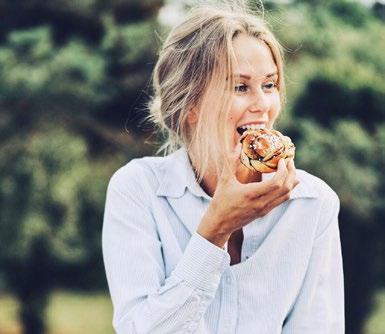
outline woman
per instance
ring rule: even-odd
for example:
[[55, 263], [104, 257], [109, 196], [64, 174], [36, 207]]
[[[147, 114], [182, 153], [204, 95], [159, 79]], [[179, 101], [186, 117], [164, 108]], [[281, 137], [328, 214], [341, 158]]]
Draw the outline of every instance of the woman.
[[108, 188], [103, 229], [103, 252], [108, 282], [114, 308], [113, 324], [117, 333], [332, 333], [344, 333], [343, 274], [337, 215], [339, 210], [338, 197], [323, 181], [301, 170], [296, 170], [292, 159], [280, 160], [276, 173], [264, 174], [249, 171], [240, 161], [240, 138], [242, 130], [250, 126], [272, 128], [284, 103], [283, 61], [280, 45], [261, 19], [241, 9], [205, 7], [193, 9], [183, 23], [173, 29], [164, 44], [154, 71], [154, 99], [150, 107], [152, 118], [167, 137], [163, 150], [172, 153], [164, 157], [148, 157], [132, 160], [113, 175]]

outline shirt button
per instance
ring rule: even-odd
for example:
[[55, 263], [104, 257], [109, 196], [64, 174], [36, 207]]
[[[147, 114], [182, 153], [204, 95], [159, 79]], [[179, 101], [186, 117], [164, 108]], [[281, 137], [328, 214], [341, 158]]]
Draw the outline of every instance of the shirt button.
[[231, 284], [231, 277], [230, 276], [226, 276], [226, 282], [227, 284]]

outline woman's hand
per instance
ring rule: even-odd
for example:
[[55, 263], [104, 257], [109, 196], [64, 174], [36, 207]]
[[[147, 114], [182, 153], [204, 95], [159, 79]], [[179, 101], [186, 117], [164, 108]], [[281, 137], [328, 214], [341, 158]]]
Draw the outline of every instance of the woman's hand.
[[222, 248], [232, 233], [246, 225], [255, 219], [264, 216], [273, 209], [290, 198], [290, 192], [299, 182], [296, 178], [296, 174], [293, 159], [281, 159], [278, 164], [277, 171], [273, 178], [269, 180], [260, 182], [254, 182], [243, 184], [239, 182], [235, 176], [241, 165], [240, 159], [241, 145], [240, 143], [230, 157], [230, 167], [224, 169], [220, 177], [212, 200], [197, 230], [198, 233], [211, 242]]

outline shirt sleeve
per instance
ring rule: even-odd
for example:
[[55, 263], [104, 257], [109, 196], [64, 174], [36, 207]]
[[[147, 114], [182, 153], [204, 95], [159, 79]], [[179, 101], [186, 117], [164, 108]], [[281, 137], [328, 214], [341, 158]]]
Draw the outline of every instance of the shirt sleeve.
[[319, 233], [315, 239], [306, 275], [301, 289], [294, 305], [291, 311], [285, 320], [282, 332], [284, 334], [299, 334], [303, 333], [322, 334], [343, 334], [345, 329], [344, 316], [344, 294], [343, 271], [341, 248], [338, 224], [339, 200], [334, 192], [331, 197], [327, 200], [321, 213], [327, 223], [325, 228]]
[[196, 233], [191, 238], [180, 260], [172, 273], [166, 278], [162, 253], [162, 245], [156, 230], [156, 224], [152, 214], [147, 196], [136, 180], [132, 178], [124, 182], [120, 176], [114, 175], [111, 180], [108, 187], [105, 207], [102, 238], [103, 255], [108, 284], [113, 304], [113, 326], [118, 334], [143, 333], [190, 333], [196, 331], [207, 308], [214, 297], [222, 274], [229, 265], [230, 260], [226, 251], [214, 245]]

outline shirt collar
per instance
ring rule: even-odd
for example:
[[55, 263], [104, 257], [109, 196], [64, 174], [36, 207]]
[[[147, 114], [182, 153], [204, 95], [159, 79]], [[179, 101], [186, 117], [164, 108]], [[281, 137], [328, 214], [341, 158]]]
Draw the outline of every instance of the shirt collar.
[[209, 195], [205, 193], [196, 180], [195, 174], [191, 165], [187, 151], [184, 146], [166, 157], [161, 166], [162, 174], [160, 181], [160, 185], [157, 191], [156, 195], [169, 197], [178, 198], [184, 195], [186, 189], [196, 196], [211, 199]]
[[[311, 180], [307, 175], [308, 175], [305, 171], [298, 169], [296, 171], [297, 179], [301, 182], [291, 191], [290, 195], [290, 199], [303, 198], [317, 198], [319, 195], [318, 191], [315, 189], [314, 185]], [[267, 180], [271, 178], [275, 175], [275, 171], [274, 173], [268, 173], [262, 174], [262, 179], [263, 181]]]
[[[195, 174], [191, 165], [187, 151], [184, 146], [180, 148], [180, 149], [165, 157], [160, 167], [161, 169], [160, 185], [156, 193], [157, 196], [162, 196], [174, 198], [178, 198], [182, 197], [187, 189], [193, 194], [198, 197], [202, 197], [211, 200], [211, 198], [200, 186], [196, 180]], [[300, 182], [291, 192], [290, 199], [301, 198], [314, 198], [318, 197], [318, 192], [311, 183], [305, 172], [297, 169], [297, 177]], [[273, 177], [275, 173], [262, 174], [262, 180], [267, 180]]]

